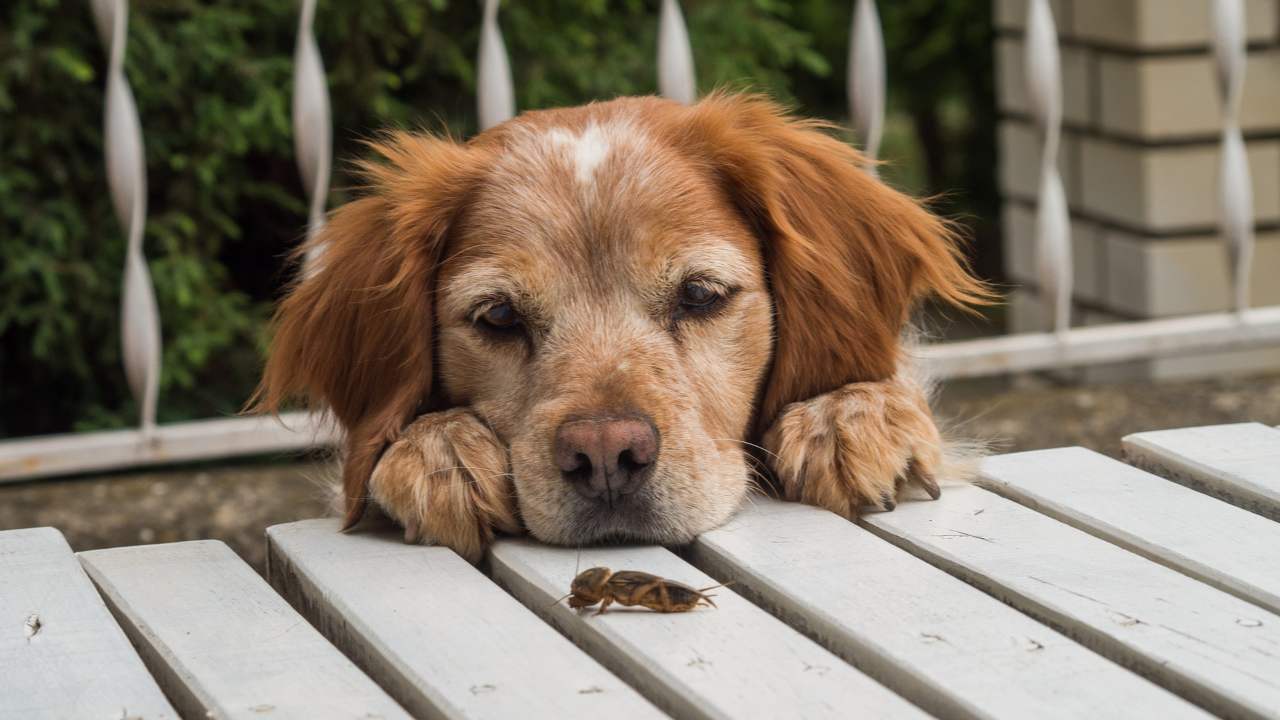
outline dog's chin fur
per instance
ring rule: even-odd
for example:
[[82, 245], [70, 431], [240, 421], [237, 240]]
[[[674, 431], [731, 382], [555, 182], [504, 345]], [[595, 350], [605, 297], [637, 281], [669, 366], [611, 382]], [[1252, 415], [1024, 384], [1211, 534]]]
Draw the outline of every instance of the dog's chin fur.
[[[357, 522], [371, 498], [406, 529], [407, 539], [434, 538], [476, 559], [496, 532], [528, 531], [544, 541], [568, 545], [619, 540], [680, 544], [725, 521], [742, 503], [761, 463], [775, 477], [775, 491], [853, 517], [865, 506], [887, 508], [912, 484], [935, 496], [949, 456], [928, 407], [928, 386], [907, 370], [903, 331], [914, 304], [928, 294], [957, 306], [984, 301], [989, 292], [967, 272], [949, 225], [866, 172], [867, 161], [818, 122], [796, 119], [761, 97], [717, 93], [690, 107], [655, 98], [627, 98], [575, 108], [528, 113], [463, 142], [401, 132], [371, 144], [383, 159], [362, 165], [371, 192], [337, 211], [313, 243], [324, 251], [283, 300], [256, 407], [273, 412], [294, 395], [330, 410], [346, 432], [343, 480], [345, 525]], [[652, 429], [658, 448], [652, 474], [627, 507], [611, 508], [579, 496], [554, 460], [559, 428], [581, 418], [639, 418]], [[692, 310], [684, 295], [692, 282], [717, 296], [714, 307]], [[501, 332], [482, 320], [495, 306], [508, 306], [517, 322]]]
[[[526, 528], [533, 536], [545, 542], [569, 546], [607, 542], [640, 542], [667, 545], [682, 545], [690, 542], [700, 534], [725, 522], [743, 504], [747, 491], [746, 480], [737, 481], [732, 473], [722, 473], [712, 481], [701, 481], [696, 478], [683, 478], [679, 481], [658, 477], [615, 508], [578, 497], [560, 497], [558, 501], [548, 502], [529, 494], [520, 494], [519, 508]], [[673, 498], [665, 489], [673, 486], [693, 488], [713, 487], [722, 489], [715, 493], [696, 492], [692, 506]]]
[[[559, 518], [538, 519], [529, 523], [527, 527], [533, 536], [545, 542], [566, 546], [596, 544], [647, 543], [671, 546], [687, 544], [703, 532], [717, 527], [731, 516], [736, 505], [721, 514], [702, 517], [694, 524], [682, 518], [674, 518], [670, 512], [650, 504], [641, 507], [616, 510], [591, 506], [567, 513], [571, 520], [565, 521]], [[539, 518], [535, 513], [528, 517]]]

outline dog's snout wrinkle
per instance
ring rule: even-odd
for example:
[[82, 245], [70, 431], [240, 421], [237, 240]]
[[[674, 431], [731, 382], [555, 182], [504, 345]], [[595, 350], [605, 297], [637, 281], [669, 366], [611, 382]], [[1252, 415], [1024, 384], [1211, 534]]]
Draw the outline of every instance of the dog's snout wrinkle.
[[606, 503], [611, 508], [622, 503], [649, 479], [658, 456], [659, 437], [652, 421], [645, 417], [608, 417], [600, 416], [565, 421], [557, 430], [554, 448], [555, 461], [564, 478], [581, 496]]

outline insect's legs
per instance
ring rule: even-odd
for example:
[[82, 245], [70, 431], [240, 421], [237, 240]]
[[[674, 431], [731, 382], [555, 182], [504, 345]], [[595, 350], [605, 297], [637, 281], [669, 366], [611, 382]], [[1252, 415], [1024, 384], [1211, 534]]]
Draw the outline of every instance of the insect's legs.
[[605, 613], [607, 609], [613, 602], [613, 598], [609, 596], [605, 596], [601, 601], [600, 607], [594, 615], [600, 615]]

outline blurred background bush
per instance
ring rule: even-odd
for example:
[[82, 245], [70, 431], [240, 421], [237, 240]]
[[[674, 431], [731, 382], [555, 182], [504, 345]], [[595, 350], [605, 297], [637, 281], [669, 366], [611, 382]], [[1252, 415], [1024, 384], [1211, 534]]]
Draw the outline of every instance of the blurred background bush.
[[[164, 347], [160, 422], [235, 413], [256, 381], [269, 307], [290, 275], [283, 256], [301, 239], [306, 213], [292, 151], [290, 97], [297, 0], [138, 0], [131, 3], [127, 66], [144, 130], [149, 190], [145, 248], [160, 306]], [[105, 58], [87, 4], [57, 0], [6, 0], [0, 12], [0, 412], [0, 437], [126, 426], [136, 417], [120, 365], [118, 305], [125, 238], [110, 209], [103, 167], [101, 132]], [[998, 281], [991, 3], [987, 0], [896, 0], [880, 3], [888, 56], [890, 113], [884, 148], [887, 181], [915, 193], [942, 194], [936, 207], [970, 226], [976, 267]], [[331, 207], [351, 193], [347, 161], [361, 152], [357, 141], [386, 126], [444, 129], [463, 137], [474, 131], [474, 66], [481, 12], [477, 0], [320, 0], [315, 28], [328, 75], [334, 119], [335, 171]], [[684, 0], [701, 91], [720, 86], [761, 89], [801, 112], [847, 123], [845, 76], [852, 0]], [[657, 0], [507, 0], [500, 14], [521, 111], [655, 91]]]

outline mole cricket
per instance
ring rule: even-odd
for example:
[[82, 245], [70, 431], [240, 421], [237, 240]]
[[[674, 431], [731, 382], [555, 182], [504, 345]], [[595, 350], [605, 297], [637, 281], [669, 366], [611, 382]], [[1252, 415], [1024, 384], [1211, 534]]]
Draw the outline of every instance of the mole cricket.
[[595, 615], [603, 614], [613, 602], [626, 606], [641, 606], [660, 613], [675, 613], [688, 612], [703, 604], [716, 607], [707, 591], [724, 585], [716, 585], [701, 589], [695, 589], [682, 583], [639, 571], [624, 571], [614, 572], [604, 567], [594, 567], [577, 574], [571, 584], [570, 592], [566, 597], [571, 608], [580, 609], [601, 604]]

